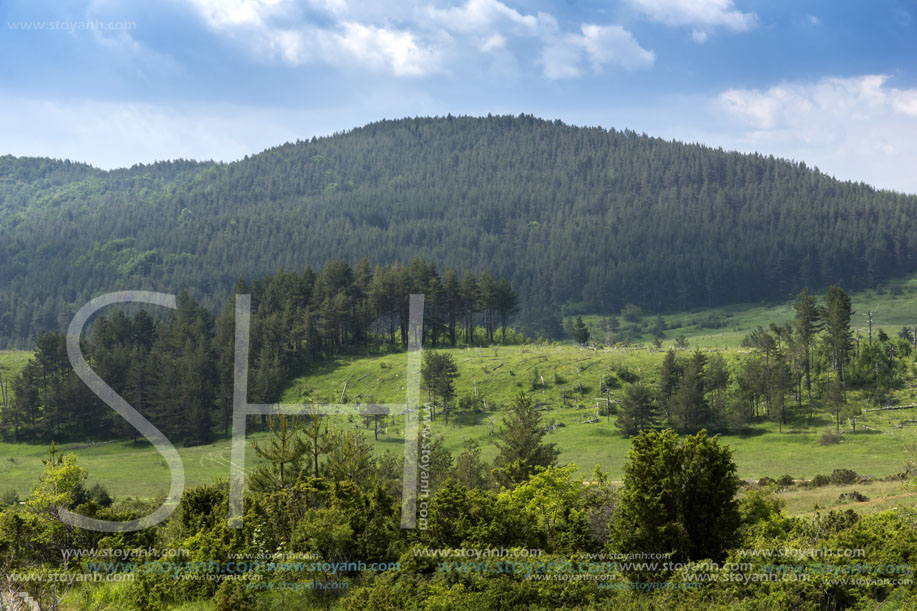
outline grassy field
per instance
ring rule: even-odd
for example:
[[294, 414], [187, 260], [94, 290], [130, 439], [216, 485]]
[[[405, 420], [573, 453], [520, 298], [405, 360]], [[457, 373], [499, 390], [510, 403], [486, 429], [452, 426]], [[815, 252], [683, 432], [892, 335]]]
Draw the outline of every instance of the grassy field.
[[18, 351], [0, 350], [0, 375], [4, 379], [11, 377], [15, 377], [22, 370], [33, 353], [30, 351]]
[[[63, 451], [77, 453], [79, 465], [88, 469], [90, 483], [101, 482], [113, 494], [120, 497], [151, 498], [167, 492], [170, 485], [170, 473], [161, 455], [147, 442], [118, 441], [98, 444], [64, 444], [58, 447]], [[0, 471], [3, 475], [0, 492], [13, 489], [22, 497], [27, 494], [43, 468], [42, 459], [47, 458], [48, 445], [0, 443]], [[184, 467], [186, 487], [208, 483], [216, 479], [229, 480], [230, 440], [223, 439], [211, 444], [179, 449]], [[246, 454], [246, 464], [249, 469], [258, 463], [257, 458], [249, 444]], [[263, 440], [266, 433], [256, 433], [249, 436], [249, 442]]]
[[[663, 357], [662, 351], [619, 349], [593, 349], [570, 346], [517, 346], [452, 350], [460, 373], [456, 383], [457, 397], [476, 393], [487, 398], [489, 409], [478, 413], [463, 413], [446, 423], [440, 414], [434, 424], [434, 434], [442, 435], [447, 448], [454, 453], [461, 452], [465, 439], [473, 439], [483, 446], [483, 457], [490, 458], [496, 454], [492, 432], [499, 429], [502, 419], [501, 406], [506, 406], [521, 389], [531, 393], [535, 402], [544, 403], [543, 421], [561, 424], [547, 437], [562, 450], [560, 461], [577, 463], [585, 475], [597, 464], [618, 480], [630, 442], [616, 431], [613, 417], [600, 416], [597, 422], [583, 422], [595, 417], [600, 376], [625, 368], [652, 381]], [[763, 422], [750, 427], [742, 434], [723, 438], [732, 449], [741, 477], [751, 479], [788, 474], [803, 479], [838, 468], [850, 468], [864, 475], [880, 476], [902, 471], [917, 442], [917, 428], [898, 425], [903, 421], [917, 419], [917, 409], [867, 413], [858, 419], [857, 433], [847, 432], [839, 443], [825, 446], [818, 443], [822, 433], [834, 427], [829, 418], [816, 416], [809, 427], [802, 416], [779, 432], [777, 422]], [[284, 402], [318, 401], [381, 402], [403, 402], [406, 361], [404, 354], [372, 358], [343, 358], [312, 375], [294, 380], [283, 397]], [[396, 421], [376, 443], [378, 449], [401, 450], [400, 424]], [[902, 403], [915, 401], [914, 391], [905, 389], [895, 398]], [[736, 351], [724, 351], [730, 360], [736, 357]], [[613, 401], [622, 391], [611, 391]], [[354, 418], [349, 426], [362, 426]], [[372, 431], [365, 430], [368, 439], [373, 440]], [[566, 407], [562, 400], [562, 391], [566, 391]], [[852, 392], [852, 401], [862, 401]]]
[[[781, 490], [777, 494], [785, 503], [785, 510], [792, 515], [809, 516], [814, 515], [816, 511], [822, 511], [852, 509], [858, 513], [869, 513], [896, 508], [917, 508], [917, 487], [914, 482], [890, 481], [876, 481], [867, 484], [835, 485], [813, 488], [797, 486]], [[841, 493], [859, 492], [867, 498], [863, 501], [840, 500]]]
[[[779, 324], [793, 319], [795, 314], [791, 300], [783, 303], [765, 304], [740, 304], [663, 314], [663, 319], [670, 328], [666, 330], [662, 339], [664, 346], [672, 345], [676, 337], [683, 335], [688, 339], [691, 346], [718, 348], [738, 348], [745, 336], [757, 326], [767, 327], [772, 322]], [[867, 290], [850, 293], [854, 312], [853, 327], [866, 337], [868, 326], [866, 316], [870, 310], [873, 315], [873, 329], [884, 328], [889, 335], [894, 335], [903, 326], [917, 326], [917, 276], [890, 282], [878, 290]], [[600, 325], [603, 315], [583, 315], [584, 320], [590, 327], [593, 339], [600, 341], [606, 336]], [[639, 324], [652, 324], [656, 314], [640, 317]], [[640, 340], [646, 343], [652, 342], [653, 336], [646, 332]], [[816, 294], [820, 301], [822, 294]], [[707, 325], [721, 325], [711, 328]]]
[[[764, 476], [778, 477], [787, 473], [798, 479], [808, 479], [819, 473], [829, 475], [834, 468], [852, 468], [861, 474], [877, 476], [902, 470], [908, 455], [906, 445], [914, 441], [913, 436], [849, 435], [839, 445], [819, 446], [813, 433], [810, 439], [801, 434], [782, 434], [770, 430], [752, 438], [728, 437], [724, 440], [733, 448], [741, 477], [752, 481]], [[118, 497], [152, 498], [165, 493], [169, 485], [169, 473], [159, 454], [146, 443], [113, 442], [91, 446], [72, 444], [62, 446], [62, 451], [76, 451], [81, 465], [89, 469], [89, 483], [100, 482]], [[778, 492], [791, 515], [811, 515], [817, 506], [820, 510], [851, 508], [862, 513], [897, 507], [917, 507], [917, 489], [914, 482], [878, 482], [811, 488], [796, 486]], [[613, 480], [619, 481], [629, 441], [610, 431], [606, 423], [602, 426], [584, 425], [587, 433], [580, 446], [564, 449], [560, 462], [577, 462], [585, 474], [597, 463], [610, 472]], [[11, 488], [23, 498], [42, 469], [47, 450], [46, 446], [0, 443], [0, 464], [3, 474], [0, 494]], [[229, 478], [229, 440], [220, 440], [212, 444], [180, 449], [185, 471], [186, 487]], [[490, 458], [495, 454], [488, 434], [478, 435], [470, 424], [455, 427], [436, 426], [435, 431], [445, 434], [447, 442], [472, 437], [486, 444], [485, 457]], [[403, 452], [401, 437], [377, 443], [377, 450]], [[867, 502], [840, 501], [840, 493], [855, 490], [869, 497]], [[562, 448], [572, 440], [563, 428], [548, 437]], [[255, 453], [249, 449], [246, 454], [248, 470], [257, 464]], [[264, 432], [249, 436], [250, 441], [264, 440]], [[604, 447], [592, 449], [599, 441], [604, 442]], [[372, 439], [371, 432], [365, 431], [368, 439]], [[456, 453], [462, 448], [450, 447]]]

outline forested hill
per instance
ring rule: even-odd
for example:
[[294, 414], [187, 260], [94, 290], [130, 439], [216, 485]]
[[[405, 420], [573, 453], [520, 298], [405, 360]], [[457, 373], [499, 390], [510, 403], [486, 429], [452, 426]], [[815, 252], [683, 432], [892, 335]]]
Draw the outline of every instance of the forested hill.
[[577, 127], [522, 116], [512, 117], [411, 119], [379, 122], [334, 136], [287, 144], [230, 164], [173, 161], [106, 172], [78, 163], [0, 156], [0, 344], [26, 344], [39, 330], [63, 327], [75, 309], [103, 290], [130, 288], [174, 292], [184, 289], [214, 309], [228, 295], [234, 280], [341, 259], [354, 262], [364, 256], [375, 262], [407, 261], [419, 254], [456, 269], [486, 270], [508, 279], [519, 294], [523, 317], [568, 304], [574, 308], [611, 312], [629, 301], [652, 310], [788, 297], [804, 286], [815, 288], [836, 282], [853, 289], [917, 270], [917, 198], [838, 181], [803, 164], [666, 141], [631, 132]]

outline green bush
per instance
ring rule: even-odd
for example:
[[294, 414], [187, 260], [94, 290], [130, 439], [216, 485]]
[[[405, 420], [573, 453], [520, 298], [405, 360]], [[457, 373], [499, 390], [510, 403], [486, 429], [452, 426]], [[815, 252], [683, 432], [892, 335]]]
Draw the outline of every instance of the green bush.
[[721, 444], [718, 437], [708, 437], [705, 429], [693, 436], [680, 437], [673, 429], [661, 431], [644, 431], [632, 438], [619, 498], [611, 525], [608, 548], [617, 552], [667, 552], [677, 561], [709, 559], [719, 562], [738, 541], [737, 531], [741, 523], [737, 493], [739, 481], [730, 449]]
[[459, 409], [463, 411], [469, 411], [480, 412], [483, 408], [482, 398], [474, 396], [470, 394], [465, 394], [459, 398], [458, 405]]
[[604, 392], [607, 390], [612, 390], [617, 389], [621, 387], [620, 380], [612, 374], [602, 377], [600, 392]]
[[810, 480], [809, 485], [813, 487], [821, 487], [829, 485], [831, 481], [830, 477], [822, 474], [818, 474]]
[[855, 471], [848, 469], [834, 469], [830, 477], [831, 484], [842, 485], [851, 484], [859, 480], [859, 476]]
[[5, 507], [17, 504], [19, 502], [19, 498], [17, 493], [14, 489], [9, 489], [0, 496], [0, 507]]

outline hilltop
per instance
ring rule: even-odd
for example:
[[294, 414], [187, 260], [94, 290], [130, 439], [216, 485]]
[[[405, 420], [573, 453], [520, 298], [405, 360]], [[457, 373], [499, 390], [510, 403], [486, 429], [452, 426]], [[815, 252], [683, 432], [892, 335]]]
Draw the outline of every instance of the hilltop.
[[917, 271], [917, 198], [838, 180], [800, 163], [663, 140], [626, 130], [576, 127], [526, 116], [420, 118], [378, 122], [329, 137], [295, 141], [229, 164], [180, 160], [105, 172], [75, 162], [0, 156], [0, 345], [28, 346], [39, 331], [62, 327], [76, 309], [99, 292], [117, 289], [186, 290], [214, 311], [238, 278], [252, 279], [280, 269], [297, 270], [338, 259], [354, 262], [365, 256], [379, 264], [425, 256], [447, 267], [490, 271], [509, 280], [520, 294], [521, 318], [533, 332], [553, 332], [561, 305], [574, 312], [613, 312], [630, 302], [654, 312], [733, 303], [786, 299], [805, 286], [815, 289], [837, 282], [849, 289], [878, 286], [885, 280]]

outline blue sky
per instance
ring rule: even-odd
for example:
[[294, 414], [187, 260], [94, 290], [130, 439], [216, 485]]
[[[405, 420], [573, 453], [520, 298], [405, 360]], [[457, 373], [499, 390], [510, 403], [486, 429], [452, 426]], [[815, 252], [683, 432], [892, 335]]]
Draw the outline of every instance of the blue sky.
[[33, 155], [75, 159], [106, 168], [171, 158], [234, 160], [286, 141], [333, 133], [380, 119], [422, 115], [527, 113], [575, 124], [632, 129], [656, 136], [802, 160], [838, 177], [917, 194], [917, 0], [826, 1], [678, 0], [547, 1], [445, 0], [357, 3], [350, 0], [165, 0], [144, 3], [118, 0], [0, 0], [0, 154]]

